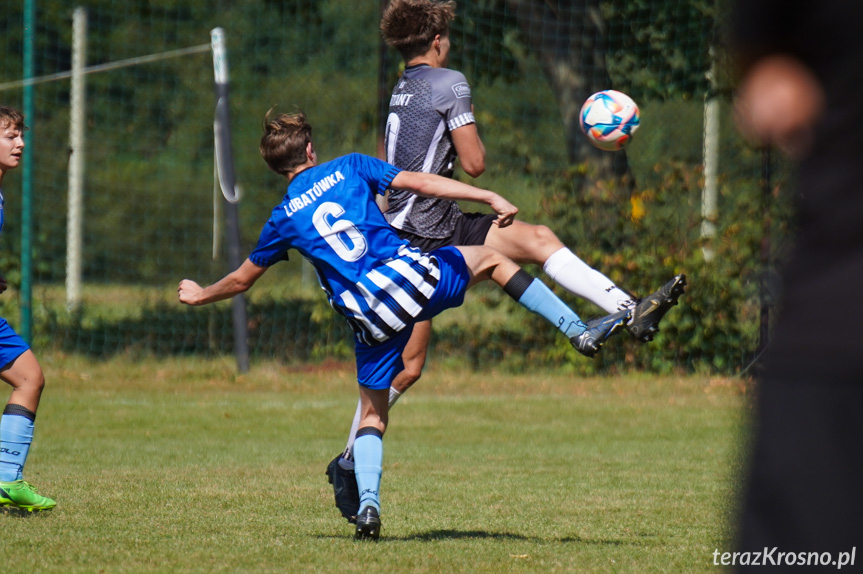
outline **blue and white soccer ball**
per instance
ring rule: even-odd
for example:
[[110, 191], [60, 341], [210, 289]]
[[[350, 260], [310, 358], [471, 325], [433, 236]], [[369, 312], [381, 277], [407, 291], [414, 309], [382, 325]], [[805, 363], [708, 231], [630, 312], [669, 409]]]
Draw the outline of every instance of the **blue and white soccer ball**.
[[580, 126], [590, 142], [595, 146], [606, 151], [615, 151], [620, 149], [628, 143], [639, 126], [640, 114], [638, 107], [630, 97], [620, 92], [613, 90], [604, 90], [591, 95], [585, 102], [581, 109], [579, 116]]

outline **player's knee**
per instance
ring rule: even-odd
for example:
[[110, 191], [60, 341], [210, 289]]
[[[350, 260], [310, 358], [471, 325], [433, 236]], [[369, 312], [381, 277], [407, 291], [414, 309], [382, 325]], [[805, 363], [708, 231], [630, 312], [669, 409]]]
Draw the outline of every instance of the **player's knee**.
[[475, 277], [475, 281], [479, 281], [486, 280], [491, 278], [496, 268], [502, 263], [509, 260], [496, 249], [485, 246], [471, 246], [467, 252], [469, 253], [468, 264], [472, 273]]
[[483, 268], [488, 269], [492, 268], [498, 265], [507, 258], [497, 250], [490, 247], [482, 246], [482, 256]]
[[395, 379], [392, 384], [393, 388], [400, 393], [405, 391], [420, 379], [425, 362], [425, 354], [413, 357], [409, 360], [405, 360], [403, 369]]
[[43, 373], [40, 369], [29, 373], [24, 376], [9, 377], [4, 379], [14, 390], [24, 392], [36, 396], [40, 396], [45, 386], [45, 378]]
[[28, 376], [22, 386], [33, 392], [40, 394], [45, 386], [46, 380], [43, 372], [40, 369]]
[[560, 241], [554, 232], [548, 227], [544, 225], [536, 225], [533, 229], [533, 244], [546, 248], [560, 243]]
[[406, 390], [420, 379], [424, 365], [424, 360], [420, 360], [419, 361], [415, 361], [405, 364], [404, 372], [400, 382], [402, 387], [396, 389], [401, 392]]

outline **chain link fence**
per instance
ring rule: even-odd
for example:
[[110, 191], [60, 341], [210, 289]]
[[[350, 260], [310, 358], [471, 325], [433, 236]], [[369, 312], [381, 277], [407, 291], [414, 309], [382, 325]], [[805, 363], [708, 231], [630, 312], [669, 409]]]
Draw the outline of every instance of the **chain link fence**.
[[[228, 304], [190, 310], [176, 303], [176, 283], [185, 276], [209, 283], [228, 271], [224, 255], [221, 197], [214, 187], [212, 54], [206, 49], [213, 27], [224, 28], [228, 52], [235, 165], [242, 196], [239, 206], [242, 251], [249, 252], [270, 210], [284, 194], [285, 182], [268, 171], [256, 151], [266, 110], [305, 110], [313, 124], [322, 161], [353, 151], [380, 156], [380, 120], [401, 67], [399, 55], [381, 45], [378, 29], [381, 3], [344, 0], [88, 1], [75, 6], [61, 0], [30, 0], [0, 5], [0, 104], [21, 107], [29, 89], [34, 107], [25, 159], [32, 171], [32, 190], [25, 190], [22, 174], [12, 173], [3, 180], [8, 222], [0, 239], [2, 271], [15, 288], [28, 282], [21, 274], [22, 193], [32, 193], [32, 339], [39, 347], [102, 357], [231, 354], [233, 342]], [[492, 287], [477, 289], [463, 306], [436, 321], [431, 360], [482, 369], [534, 370], [538, 364], [585, 373], [627, 370], [741, 373], [769, 334], [762, 309], [775, 310], [778, 287], [773, 270], [790, 246], [793, 171], [784, 161], [741, 142], [734, 129], [729, 99], [732, 83], [721, 45], [726, 11], [722, 2], [617, 0], [550, 3], [539, 0], [464, 0], [458, 4], [450, 66], [464, 72], [471, 83], [477, 120], [487, 151], [487, 173], [471, 183], [498, 191], [518, 205], [524, 220], [549, 225], [577, 254], [630, 291], [645, 295], [681, 271], [690, 277], [690, 291], [664, 321], [660, 337], [646, 346], [621, 336], [608, 344], [597, 361], [581, 361], [563, 340]], [[251, 357], [292, 363], [351, 358], [351, 334], [329, 309], [309, 267], [296, 258], [271, 270], [248, 295], [248, 334]], [[588, 93], [605, 87], [629, 93], [640, 105], [643, 122], [630, 147], [616, 155], [592, 150], [572, 120]], [[70, 302], [68, 287], [69, 154], [83, 155], [81, 277], [80, 297]], [[83, 119], [81, 140], [70, 139], [73, 119], [70, 75], [74, 60], [73, 8], [85, 10]], [[627, 184], [589, 176], [609, 162], [626, 166]], [[15, 325], [22, 311], [14, 288], [2, 296], [1, 313]], [[27, 86], [25, 39], [32, 32], [33, 81]], [[585, 317], [600, 311], [560, 292]], [[31, 30], [24, 29], [27, 10], [36, 16]]]

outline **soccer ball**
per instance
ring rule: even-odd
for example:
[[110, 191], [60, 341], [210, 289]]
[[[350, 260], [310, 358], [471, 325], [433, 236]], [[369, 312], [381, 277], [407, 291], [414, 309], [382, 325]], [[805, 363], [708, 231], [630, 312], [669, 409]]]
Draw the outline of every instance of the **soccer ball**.
[[612, 90], [604, 90], [591, 95], [582, 106], [579, 116], [580, 125], [589, 140], [594, 146], [607, 151], [615, 151], [620, 149], [628, 143], [639, 126], [640, 118], [639, 109], [633, 100], [625, 94]]

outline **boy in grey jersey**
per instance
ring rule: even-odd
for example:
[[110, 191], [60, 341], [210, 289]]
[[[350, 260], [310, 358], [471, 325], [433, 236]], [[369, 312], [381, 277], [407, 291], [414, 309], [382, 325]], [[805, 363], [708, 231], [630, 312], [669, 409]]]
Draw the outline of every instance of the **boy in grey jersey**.
[[[386, 43], [400, 51], [406, 65], [405, 72], [394, 88], [386, 127], [385, 144], [388, 162], [400, 168], [452, 176], [456, 156], [464, 172], [473, 177], [479, 177], [485, 170], [485, 151], [474, 119], [470, 87], [462, 73], [446, 68], [450, 48], [449, 25], [454, 18], [455, 2], [426, 0], [391, 0], [382, 17], [381, 32]], [[650, 341], [658, 331], [658, 323], [684, 292], [685, 275], [677, 275], [654, 293], [640, 300], [585, 263], [560, 241], [550, 228], [517, 220], [505, 228], [492, 227], [493, 216], [475, 213], [463, 213], [456, 202], [422, 198], [403, 190], [390, 189], [385, 217], [401, 237], [426, 252], [443, 246], [482, 245], [492, 247], [517, 262], [541, 265], [546, 274], [569, 292], [593, 303], [608, 313], [626, 309], [633, 310], [627, 328], [639, 341]], [[416, 324], [403, 354], [404, 369], [394, 378], [390, 391], [390, 406], [420, 377], [425, 363], [431, 332], [431, 321]], [[334, 487], [337, 505], [348, 520], [354, 507], [352, 492], [352, 446], [359, 413], [358, 409], [344, 453], [330, 463], [327, 473]]]
[[[420, 171], [452, 178], [456, 152], [450, 133], [461, 127], [476, 123], [471, 108], [470, 88], [462, 73], [444, 68], [434, 68], [424, 64], [408, 67], [394, 88], [386, 128], [387, 162], [410, 171]], [[454, 201], [420, 198], [409, 191], [390, 189], [385, 217], [394, 228], [419, 236], [438, 239], [451, 237], [456, 223], [462, 212]]]

